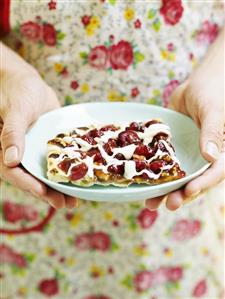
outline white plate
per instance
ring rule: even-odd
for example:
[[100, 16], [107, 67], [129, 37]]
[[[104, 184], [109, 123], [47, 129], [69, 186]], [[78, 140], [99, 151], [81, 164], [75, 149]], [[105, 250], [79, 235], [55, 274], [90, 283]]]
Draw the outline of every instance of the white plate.
[[[129, 103], [87, 103], [67, 106], [50, 112], [40, 117], [26, 135], [26, 139], [25, 152], [23, 157], [22, 164], [28, 172], [52, 188], [68, 195], [75, 196], [83, 199], [95, 201], [123, 202], [128, 201], [142, 200], [166, 194], [183, 186], [192, 179], [198, 176], [202, 173], [209, 167], [209, 163], [202, 158], [199, 148], [199, 130], [191, 119], [179, 113], [161, 107], [143, 104]], [[175, 147], [176, 153], [181, 163], [181, 168], [186, 171], [187, 176], [178, 180], [154, 186], [142, 185], [133, 185], [125, 188], [121, 188], [112, 186], [103, 187], [103, 186], [79, 187], [72, 185], [52, 182], [46, 178], [46, 165], [47, 141], [55, 136], [59, 133], [66, 132], [76, 127], [99, 123], [104, 124], [138, 121], [145, 121], [152, 118], [159, 118], [170, 126], [172, 133], [172, 142]]]

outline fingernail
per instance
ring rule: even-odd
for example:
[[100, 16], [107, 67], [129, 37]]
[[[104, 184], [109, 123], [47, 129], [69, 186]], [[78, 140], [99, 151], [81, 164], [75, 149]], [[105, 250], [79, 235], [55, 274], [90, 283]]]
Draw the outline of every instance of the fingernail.
[[214, 159], [218, 159], [219, 155], [219, 151], [217, 145], [213, 142], [208, 142], [206, 146], [206, 150], [207, 154], [213, 158]]
[[16, 146], [12, 146], [8, 148], [7, 148], [5, 152], [4, 159], [5, 164], [10, 164], [18, 161], [18, 148]]
[[201, 192], [202, 191], [198, 191], [196, 192], [192, 194], [191, 193], [191, 197], [195, 197], [199, 195]]

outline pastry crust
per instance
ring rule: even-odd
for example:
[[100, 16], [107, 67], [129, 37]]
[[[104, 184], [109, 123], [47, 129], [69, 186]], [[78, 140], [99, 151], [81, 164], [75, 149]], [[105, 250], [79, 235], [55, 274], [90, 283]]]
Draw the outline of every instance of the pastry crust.
[[171, 134], [168, 126], [156, 119], [145, 122], [133, 122], [128, 124], [118, 125], [103, 125], [105, 126], [94, 125], [76, 128], [71, 132], [58, 134], [55, 138], [48, 141], [47, 168], [47, 176], [49, 180], [60, 183], [71, 183], [78, 186], [87, 187], [91, 186], [95, 184], [105, 186], [112, 185], [120, 187], [126, 187], [132, 184], [143, 184], [154, 185], [179, 179], [185, 176], [185, 172], [181, 170], [179, 162], [176, 157], [174, 149], [170, 142]]

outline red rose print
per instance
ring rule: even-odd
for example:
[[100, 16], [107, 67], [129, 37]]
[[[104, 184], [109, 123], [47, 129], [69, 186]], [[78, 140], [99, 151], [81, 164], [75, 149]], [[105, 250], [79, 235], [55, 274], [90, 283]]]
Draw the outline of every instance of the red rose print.
[[75, 245], [78, 249], [82, 250], [91, 249], [91, 234], [89, 233], [83, 233], [79, 235], [75, 238]]
[[183, 10], [182, 1], [180, 0], [163, 0], [162, 2], [162, 6], [160, 10], [160, 13], [163, 15], [165, 23], [170, 25], [174, 25], [178, 23], [181, 18], [183, 14]]
[[189, 239], [195, 236], [200, 232], [201, 228], [201, 222], [197, 220], [189, 220], [184, 219], [177, 221], [174, 226], [172, 232], [172, 238], [178, 241], [184, 241]]
[[110, 236], [103, 232], [93, 232], [91, 238], [91, 245], [92, 249], [94, 249], [102, 251], [108, 251], [111, 246], [111, 241]]
[[84, 298], [85, 299], [112, 299], [110, 297], [103, 295], [91, 295]]
[[162, 284], [168, 282], [173, 282], [182, 279], [183, 275], [183, 269], [180, 267], [161, 267], [154, 272], [154, 276], [153, 285], [157, 285]]
[[108, 59], [109, 55], [108, 56], [109, 52], [108, 49], [103, 45], [99, 46], [97, 46], [91, 50], [91, 51], [88, 58], [89, 64], [93, 67], [101, 70], [102, 69], [106, 68], [107, 66]]
[[169, 43], [167, 46], [168, 51], [173, 52], [175, 47], [174, 48], [174, 44], [173, 43]]
[[137, 97], [138, 96], [140, 92], [138, 88], [136, 87], [132, 89], [131, 92], [131, 96], [133, 97]]
[[209, 43], [209, 44], [214, 42], [214, 41], [218, 35], [219, 31], [219, 26], [215, 23], [211, 23], [208, 21], [204, 21], [201, 28], [196, 34], [196, 40], [200, 43]]
[[207, 285], [205, 280], [201, 280], [201, 282], [200, 280], [194, 288], [192, 295], [197, 298], [199, 298], [206, 294], [207, 290]]
[[26, 263], [27, 265], [25, 258], [20, 254], [14, 251], [13, 249], [6, 245], [2, 244], [0, 246], [0, 263], [4, 264], [4, 263], [8, 264], [12, 264], [15, 265], [20, 268], [26, 267]]
[[56, 31], [53, 25], [47, 23], [43, 25], [43, 39], [46, 45], [50, 46], [54, 46], [56, 45], [56, 41], [57, 37]]
[[156, 220], [158, 216], [158, 212], [156, 211], [150, 211], [149, 209], [145, 208], [140, 213], [137, 218], [138, 222], [141, 227], [141, 228], [145, 229], [149, 228], [153, 225]]
[[41, 39], [42, 29], [41, 31], [41, 26], [37, 23], [30, 21], [23, 23], [20, 28], [20, 33], [29, 39], [35, 42], [39, 41]]
[[53, 10], [56, 9], [56, 2], [52, 0], [48, 3], [49, 10]]
[[129, 66], [133, 63], [134, 56], [132, 47], [130, 43], [126, 41], [122, 40], [117, 44], [111, 46], [110, 51], [110, 62], [112, 69], [116, 70], [120, 69], [121, 70], [127, 70]]
[[9, 201], [5, 201], [3, 204], [3, 211], [4, 219], [9, 222], [13, 223], [17, 222], [21, 220], [33, 221], [37, 220], [39, 215], [37, 211], [31, 206], [14, 203]]
[[167, 269], [167, 277], [169, 281], [177, 281], [181, 279], [182, 279], [183, 275], [183, 269], [180, 267], [171, 267]]
[[86, 26], [90, 23], [91, 17], [92, 16], [84, 15], [81, 19], [82, 22], [84, 26]]
[[142, 25], [141, 21], [138, 19], [134, 22], [134, 25], [136, 29], [140, 29]]
[[47, 279], [43, 280], [40, 282], [38, 287], [39, 291], [49, 297], [53, 296], [57, 294], [58, 294], [59, 290], [58, 281], [54, 278], [52, 279]]
[[169, 82], [164, 88], [163, 95], [162, 94], [163, 103], [164, 107], [167, 107], [169, 103], [170, 98], [173, 92], [180, 83], [178, 80], [173, 80]]
[[154, 278], [154, 274], [152, 272], [148, 271], [144, 271], [137, 273], [134, 279], [134, 285], [137, 292], [142, 292], [147, 290], [152, 286]]

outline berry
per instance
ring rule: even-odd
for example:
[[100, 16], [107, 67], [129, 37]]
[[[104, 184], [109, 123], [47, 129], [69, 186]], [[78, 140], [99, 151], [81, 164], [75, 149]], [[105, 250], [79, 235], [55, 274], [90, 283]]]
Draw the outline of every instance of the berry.
[[88, 170], [88, 168], [86, 164], [84, 163], [80, 163], [82, 164], [79, 164], [75, 166], [71, 169], [71, 180], [75, 181], [78, 180], [79, 180], [85, 176]]
[[121, 132], [118, 136], [118, 144], [121, 146], [126, 146], [132, 144], [136, 144], [140, 143], [140, 139], [137, 134], [136, 132], [129, 130]]
[[116, 174], [123, 175], [124, 171], [124, 164], [120, 164], [122, 165], [111, 165], [108, 167], [108, 171], [111, 173]]
[[154, 172], [156, 174], [158, 174], [163, 166], [164, 165], [164, 161], [158, 160], [151, 162], [149, 165], [150, 170]]

